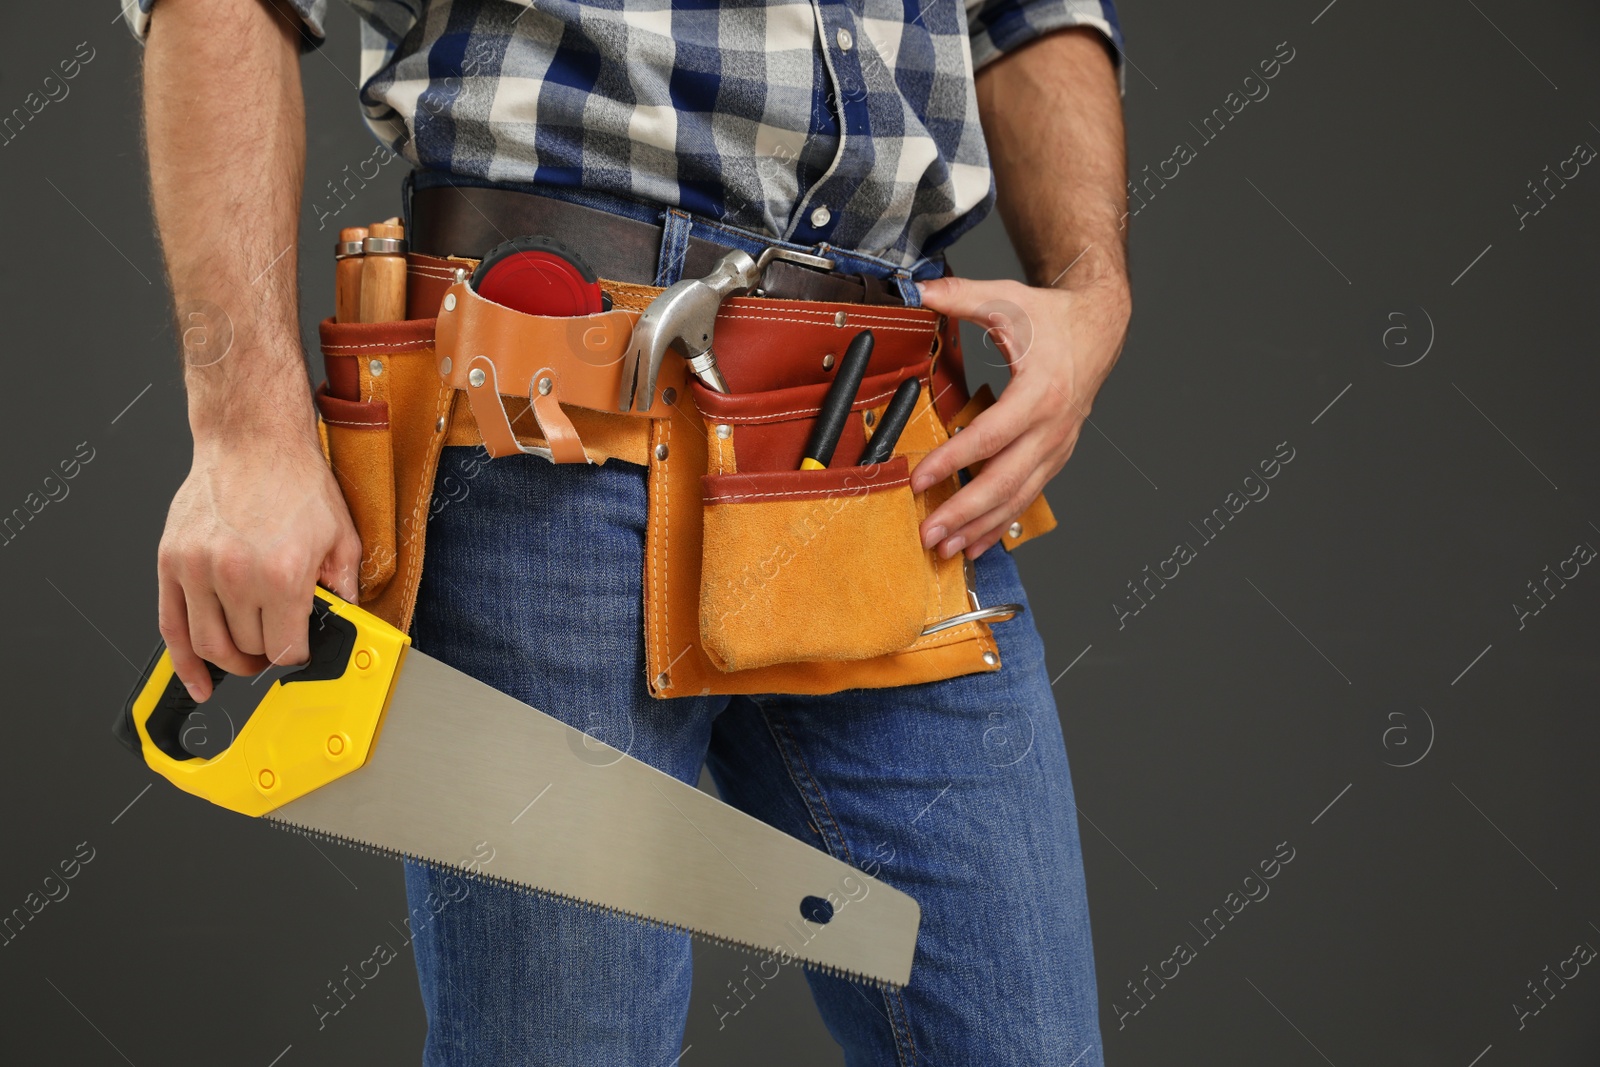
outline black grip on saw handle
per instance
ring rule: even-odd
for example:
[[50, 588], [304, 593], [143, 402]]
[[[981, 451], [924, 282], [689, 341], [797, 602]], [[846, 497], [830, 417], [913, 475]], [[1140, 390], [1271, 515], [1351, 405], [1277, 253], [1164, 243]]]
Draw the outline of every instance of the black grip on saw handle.
[[[335, 679], [343, 674], [351, 655], [356, 636], [356, 625], [332, 612], [321, 597], [314, 600], [309, 617], [309, 659], [304, 667], [279, 679], [282, 684]], [[145, 729], [153, 746], [175, 761], [196, 758], [181, 746], [181, 736], [189, 717], [199, 706], [174, 671], [167, 677], [164, 688], [145, 722]], [[143, 751], [134, 719], [134, 706], [145, 693], [167, 654], [167, 646], [160, 643], [113, 722], [113, 735], [129, 750], [142, 758]], [[228, 673], [222, 668], [205, 660], [214, 693]]]

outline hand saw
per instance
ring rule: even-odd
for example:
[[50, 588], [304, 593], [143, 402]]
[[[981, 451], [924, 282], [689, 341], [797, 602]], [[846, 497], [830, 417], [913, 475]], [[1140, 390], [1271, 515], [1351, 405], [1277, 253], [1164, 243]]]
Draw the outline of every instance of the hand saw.
[[[857, 980], [899, 987], [908, 983], [921, 910], [913, 899], [817, 849], [412, 648], [407, 634], [319, 588], [310, 622], [308, 665], [274, 680], [227, 748], [208, 758], [195, 757], [180, 744], [185, 725], [196, 708], [161, 647], [117, 718], [114, 733], [153, 769], [186, 792], [276, 825], [610, 911]], [[225, 675], [212, 665], [214, 685]]]

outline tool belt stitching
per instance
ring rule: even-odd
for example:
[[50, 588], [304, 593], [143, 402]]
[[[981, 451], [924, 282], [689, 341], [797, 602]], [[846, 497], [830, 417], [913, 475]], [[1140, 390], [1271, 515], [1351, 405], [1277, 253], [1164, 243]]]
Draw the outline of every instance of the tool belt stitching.
[[[804, 325], [818, 325], [825, 324], [816, 319], [801, 318], [785, 315], [760, 314], [750, 313], [739, 310], [729, 310], [721, 313], [718, 318], [727, 319], [739, 319], [778, 322], [791, 322]], [[919, 333], [932, 333], [935, 329], [935, 323], [931, 321], [923, 325], [873, 325], [874, 331], [889, 330]], [[909, 317], [904, 316], [893, 318], [875, 319], [872, 321], [886, 323], [905, 323]], [[847, 313], [850, 324], [857, 322], [857, 316], [852, 313]]]
[[[734, 414], [719, 414], [715, 421], [722, 423], [736, 423], [757, 424], [765, 422], [782, 421], [793, 417], [811, 414], [815, 410], [811, 407], [804, 407], [780, 411], [746, 415]], [[859, 396], [852, 404], [852, 410], [871, 407], [891, 397], [899, 384], [898, 380], [892, 387], [886, 387], [871, 395]]]
[[332, 354], [369, 349], [377, 349], [389, 352], [418, 351], [432, 348], [436, 342], [431, 336], [424, 339], [394, 342], [377, 342], [357, 344], [324, 343], [322, 347], [325, 353]]
[[[670, 613], [666, 611], [664, 606], [670, 603], [670, 569], [666, 562], [670, 557], [669, 535], [670, 527], [670, 495], [667, 491], [668, 485], [666, 478], [652, 476], [651, 480], [659, 507], [653, 506], [649, 510], [658, 516], [657, 522], [660, 550], [658, 557], [660, 563], [653, 570], [660, 574], [662, 594], [656, 607], [657, 631], [661, 636], [661, 649], [658, 654], [658, 661], [669, 664], [662, 673], [668, 673], [675, 662], [671, 657]], [[667, 448], [670, 456], [671, 418], [652, 424], [660, 426], [661, 446]]]
[[[816, 489], [740, 493], [736, 492], [708, 493], [703, 496], [704, 503], [733, 503], [752, 500], [775, 499], [795, 496], [814, 497], [818, 494]], [[887, 489], [910, 484], [909, 476], [900, 478], [875, 482], [858, 488], [873, 491]]]
[[[417, 488], [414, 494], [415, 503], [409, 520], [414, 531], [419, 530], [418, 523], [425, 522], [425, 512], [431, 507], [432, 493], [432, 483], [436, 469], [436, 463], [424, 463], [419, 473]], [[410, 619], [419, 585], [418, 574], [423, 558], [422, 551], [413, 551], [407, 566], [402, 611], [404, 619]], [[435, 406], [436, 424], [445, 420], [454, 407], [457, 393], [454, 389], [439, 388]], [[442, 439], [429, 444], [429, 451], [436, 459]]]

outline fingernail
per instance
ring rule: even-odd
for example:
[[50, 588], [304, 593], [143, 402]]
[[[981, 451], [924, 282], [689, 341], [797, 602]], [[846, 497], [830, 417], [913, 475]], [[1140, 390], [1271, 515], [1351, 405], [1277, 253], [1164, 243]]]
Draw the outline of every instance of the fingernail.
[[922, 282], [915, 282], [914, 284], [920, 297], [926, 295], [926, 285]]
[[951, 558], [960, 553], [967, 543], [964, 537], [959, 535], [950, 539], [944, 548], [944, 552], [945, 558]]
[[931, 528], [925, 535], [923, 539], [923, 548], [930, 549], [944, 537], [947, 531], [945, 527], [940, 524]]
[[198, 691], [191, 683], [184, 682], [185, 688], [192, 700], [198, 704], [204, 702]]

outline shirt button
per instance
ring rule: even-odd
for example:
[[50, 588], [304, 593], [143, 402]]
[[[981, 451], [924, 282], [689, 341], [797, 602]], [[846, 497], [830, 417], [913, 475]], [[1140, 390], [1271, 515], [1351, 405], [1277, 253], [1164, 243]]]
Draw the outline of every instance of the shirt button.
[[837, 30], [836, 39], [839, 47], [841, 51], [849, 51], [853, 46], [853, 36], [847, 28], [842, 27]]
[[813, 226], [817, 228], [821, 228], [827, 226], [831, 220], [831, 212], [825, 205], [817, 207], [811, 214], [810, 219]]

